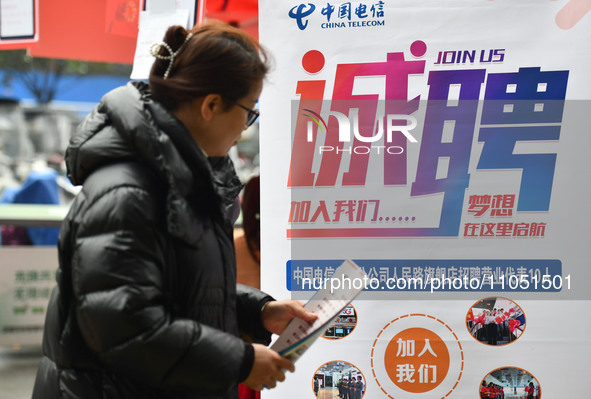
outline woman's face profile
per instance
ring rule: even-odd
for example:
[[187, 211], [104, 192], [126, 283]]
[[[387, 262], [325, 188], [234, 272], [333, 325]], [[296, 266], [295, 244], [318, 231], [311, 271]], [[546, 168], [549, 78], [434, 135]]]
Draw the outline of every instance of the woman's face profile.
[[235, 101], [242, 106], [231, 104], [229, 109], [222, 113], [217, 115], [218, 119], [215, 124], [215, 132], [216, 138], [214, 147], [208, 151], [208, 156], [224, 156], [228, 154], [232, 146], [236, 145], [241, 136], [242, 132], [247, 128], [247, 120], [250, 112], [243, 108], [254, 109], [262, 90], [262, 80], [253, 85], [249, 94]]

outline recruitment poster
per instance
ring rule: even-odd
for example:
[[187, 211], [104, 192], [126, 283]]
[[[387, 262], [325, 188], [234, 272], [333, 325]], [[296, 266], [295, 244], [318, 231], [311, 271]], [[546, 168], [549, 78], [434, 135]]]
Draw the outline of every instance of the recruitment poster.
[[[314, 1], [260, 0], [260, 41], [272, 55], [273, 67], [261, 97], [262, 288], [277, 298], [292, 297], [307, 300], [317, 289], [362, 283], [365, 289], [296, 363], [296, 372], [276, 389], [263, 392], [263, 398], [395, 398], [414, 399], [495, 397], [516, 398], [586, 397], [587, 360], [591, 353], [588, 281], [591, 254], [588, 203], [591, 174], [591, 100], [591, 13], [587, 2], [572, 0], [478, 0]], [[333, 271], [348, 258], [364, 270], [364, 279], [331, 279]]]

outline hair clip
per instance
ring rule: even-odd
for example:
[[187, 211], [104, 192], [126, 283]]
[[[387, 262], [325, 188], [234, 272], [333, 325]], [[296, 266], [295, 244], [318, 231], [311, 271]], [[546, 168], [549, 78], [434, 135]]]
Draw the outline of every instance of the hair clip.
[[[173, 64], [175, 58], [178, 54], [184, 45], [193, 35], [193, 33], [189, 33], [186, 37], [185, 41], [181, 45], [174, 53], [171, 47], [167, 43], [163, 42], [157, 42], [153, 43], [150, 47], [150, 52], [152, 56], [158, 59], [169, 60], [169, 64], [163, 76], [164, 79], [167, 79]], [[164, 55], [158, 54], [163, 47], [168, 51], [169, 55]]]

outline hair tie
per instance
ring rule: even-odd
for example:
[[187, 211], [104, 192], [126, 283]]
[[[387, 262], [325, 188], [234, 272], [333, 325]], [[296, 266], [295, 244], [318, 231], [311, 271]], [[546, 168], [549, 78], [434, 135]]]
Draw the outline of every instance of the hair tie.
[[[169, 60], [169, 64], [163, 76], [164, 79], [167, 79], [173, 64], [175, 58], [178, 54], [184, 45], [193, 35], [193, 33], [189, 33], [186, 37], [185, 40], [177, 50], [173, 52], [171, 47], [165, 42], [157, 42], [153, 43], [150, 47], [150, 52], [152, 56], [158, 59]], [[158, 54], [162, 48], [166, 49], [169, 55], [164, 55]]]

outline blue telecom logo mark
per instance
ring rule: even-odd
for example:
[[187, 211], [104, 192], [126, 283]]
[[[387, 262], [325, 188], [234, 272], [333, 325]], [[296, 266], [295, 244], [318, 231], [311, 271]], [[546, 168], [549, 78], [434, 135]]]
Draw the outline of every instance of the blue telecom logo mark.
[[299, 30], [305, 30], [308, 24], [308, 20], [304, 21], [304, 18], [308, 17], [316, 8], [314, 4], [308, 2], [309, 10], [305, 4], [301, 4], [292, 8], [289, 12], [289, 17], [295, 19], [297, 23]]

